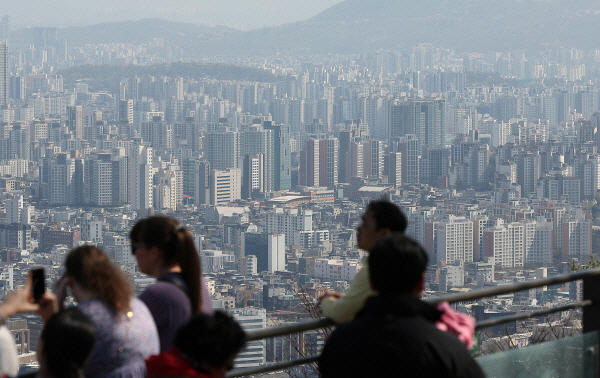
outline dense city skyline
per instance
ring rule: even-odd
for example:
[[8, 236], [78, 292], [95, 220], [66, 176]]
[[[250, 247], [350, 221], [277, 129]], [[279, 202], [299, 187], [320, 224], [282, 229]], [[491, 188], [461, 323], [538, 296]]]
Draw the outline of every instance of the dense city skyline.
[[[308, 318], [306, 302], [329, 290], [343, 293], [366, 265], [356, 231], [370, 200], [384, 198], [399, 206], [409, 220], [405, 233], [422, 245], [430, 263], [425, 272], [425, 298], [559, 275], [600, 255], [600, 46], [592, 40], [581, 46], [561, 40], [546, 44], [533, 37], [532, 49], [519, 49], [458, 38], [464, 48], [446, 46], [453, 34], [435, 42], [412, 38], [427, 28], [429, 37], [446, 26], [459, 36], [471, 31], [460, 21], [456, 29], [444, 23], [458, 15], [444, 14], [440, 9], [461, 13], [472, 1], [447, 2], [408, 25], [423, 25], [406, 38], [399, 28], [384, 34], [370, 20], [351, 17], [370, 6], [366, 0], [352, 0], [320, 13], [312, 21], [244, 33], [234, 29], [197, 27], [170, 22], [147, 18], [160, 11], [167, 20], [171, 11], [147, 8], [135, 15], [145, 20], [82, 28], [54, 28], [11, 8], [0, 12], [0, 296], [22, 285], [30, 267], [44, 266], [49, 286], [61, 275], [68, 250], [84, 244], [98, 245], [130, 278], [138, 294], [155, 281], [140, 270], [127, 234], [140, 218], [157, 213], [175, 218], [193, 235], [213, 308], [225, 310], [255, 329]], [[456, 306], [480, 320], [541, 308], [551, 308], [581, 299], [582, 291], [578, 285], [555, 285]], [[256, 367], [271, 361], [295, 359], [303, 354], [279, 337], [265, 343], [257, 342], [237, 361], [240, 367]], [[15, 322], [13, 332], [30, 341], [19, 345], [24, 356], [36, 349], [40, 320], [32, 317]], [[229, 1], [237, 13], [251, 6], [264, 17], [280, 10], [269, 2]], [[508, 330], [526, 344], [535, 341], [533, 323], [522, 326], [512, 322]], [[481, 353], [493, 353], [503, 339], [494, 331], [478, 340]], [[302, 334], [307, 348], [317, 348], [323, 340], [315, 331]], [[130, 14], [117, 7], [98, 12], [116, 22]], [[545, 16], [551, 19], [567, 2], [552, 0]], [[416, 15], [428, 6], [412, 0], [405, 1]], [[538, 12], [539, 1], [521, 1], [519, 6]], [[222, 10], [220, 16], [237, 25], [241, 19]], [[521, 16], [506, 11], [497, 23]], [[600, 16], [578, 8], [589, 22]], [[487, 8], [474, 6], [471, 16], [484, 14]], [[30, 30], [19, 30], [15, 25], [32, 22]], [[368, 17], [386, 11], [375, 6]], [[394, 1], [380, 0], [391, 8]]]

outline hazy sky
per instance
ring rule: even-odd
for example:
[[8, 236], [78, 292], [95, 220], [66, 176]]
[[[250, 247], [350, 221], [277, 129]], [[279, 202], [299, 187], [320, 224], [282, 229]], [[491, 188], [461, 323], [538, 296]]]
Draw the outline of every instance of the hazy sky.
[[198, 24], [239, 24], [246, 23], [250, 29], [276, 25], [303, 20], [315, 15], [343, 0], [119, 0], [2, 0], [0, 8], [0, 16], [5, 15], [11, 16], [13, 31], [24, 27], [43, 26], [79, 26], [114, 21], [137, 20], [147, 18], [160, 18]]

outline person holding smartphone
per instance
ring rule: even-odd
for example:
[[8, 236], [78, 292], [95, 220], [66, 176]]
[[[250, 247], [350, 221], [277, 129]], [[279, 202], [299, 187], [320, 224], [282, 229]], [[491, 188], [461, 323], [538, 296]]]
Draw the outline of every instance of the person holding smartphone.
[[67, 256], [65, 263], [66, 272], [58, 281], [55, 287], [59, 304], [63, 303], [67, 295], [66, 288], [69, 287], [79, 309], [92, 319], [97, 329], [96, 343], [89, 363], [84, 371], [86, 378], [143, 378], [147, 375], [144, 359], [159, 352], [159, 338], [153, 318], [145, 304], [133, 295], [133, 290], [125, 275], [109, 258], [101, 249], [87, 245], [72, 250]]
[[[22, 313], [37, 312], [47, 324], [54, 314], [59, 312], [56, 296], [52, 293], [44, 290], [40, 291], [40, 287], [44, 287], [43, 282], [37, 284], [34, 291], [33, 277], [35, 275], [30, 272], [22, 289], [9, 292], [0, 306], [0, 377], [14, 376], [18, 375], [18, 358], [14, 338], [5, 324], [8, 318]], [[73, 334], [68, 339], [69, 345], [59, 343], [59, 340], [52, 340], [49, 344], [56, 353], [44, 354], [39, 351], [44, 348], [38, 348], [38, 359], [41, 369], [45, 369], [46, 377], [61, 376], [63, 375], [53, 368], [46, 369], [49, 365], [53, 367], [66, 364], [71, 367], [79, 369], [83, 367], [91, 350], [88, 341], [88, 348], [86, 353], [85, 342], [80, 343], [77, 335]], [[78, 322], [86, 320], [77, 314], [57, 317], [53, 323], [58, 326], [58, 332], [62, 334], [69, 334], [68, 330], [63, 327], [65, 319], [75, 316]], [[75, 347], [79, 353], [61, 353], [68, 351], [59, 347], [61, 345], [68, 347]], [[55, 360], [55, 356], [61, 356], [60, 363]], [[50, 335], [51, 331], [46, 331], [45, 335]], [[38, 300], [34, 299], [34, 292]], [[37, 274], [39, 279], [39, 271]]]

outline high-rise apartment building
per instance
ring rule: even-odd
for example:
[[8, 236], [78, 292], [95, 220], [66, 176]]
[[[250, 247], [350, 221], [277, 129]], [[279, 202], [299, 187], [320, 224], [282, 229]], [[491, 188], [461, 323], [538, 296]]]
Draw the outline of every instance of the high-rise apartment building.
[[426, 249], [433, 257], [437, 261], [445, 261], [449, 264], [453, 264], [457, 261], [464, 262], [473, 262], [473, 222], [465, 217], [458, 217], [453, 215], [449, 215], [443, 220], [425, 223], [424, 232], [424, 245]]
[[9, 78], [8, 73], [8, 44], [4, 41], [0, 40], [0, 106], [8, 104], [7, 103], [8, 96], [9, 92], [8, 83]]
[[384, 162], [384, 149], [382, 141], [374, 140], [366, 140], [363, 144], [363, 177], [376, 180], [380, 178], [383, 174]]
[[285, 235], [281, 234], [268, 234], [268, 253], [267, 270], [271, 272], [283, 271], [286, 269], [285, 252], [286, 248], [285, 241]]
[[217, 131], [207, 133], [206, 137], [205, 156], [209, 162], [212, 169], [218, 169], [237, 168], [240, 155], [239, 140], [239, 133], [235, 131], [231, 131], [225, 127], [221, 127]]
[[133, 124], [133, 100], [129, 99], [131, 100], [119, 100], [119, 107], [118, 111], [119, 117], [119, 121], [122, 123]]
[[541, 175], [541, 160], [538, 152], [532, 153], [533, 152], [519, 153], [513, 157], [517, 167], [517, 182], [521, 187], [521, 193], [524, 198], [528, 198], [533, 192], [535, 194], [537, 182]]
[[71, 205], [76, 203], [77, 193], [74, 179], [75, 167], [75, 159], [68, 158], [67, 154], [59, 154], [56, 158], [51, 161], [49, 165], [49, 204], [53, 206], [58, 206]]
[[128, 187], [128, 201], [133, 209], [147, 209], [153, 207], [153, 191], [152, 189], [154, 173], [153, 164], [153, 148], [146, 145], [135, 144], [131, 149], [128, 159], [128, 176], [129, 180]]
[[5, 223], [8, 224], [16, 223], [20, 223], [21, 210], [23, 207], [23, 195], [14, 195], [13, 197], [5, 200], [6, 208], [6, 218]]
[[206, 205], [210, 204], [210, 163], [206, 160], [201, 160], [194, 163], [194, 183], [195, 195], [194, 193], [195, 203], [197, 206]]
[[210, 205], [221, 206], [226, 205], [233, 201], [241, 199], [241, 168], [231, 168], [223, 170], [210, 170]]
[[11, 17], [7, 15], [5, 15], [0, 22], [0, 41], [4, 41], [8, 43], [10, 41], [11, 33]]
[[397, 139], [398, 152], [400, 152], [402, 156], [402, 184], [418, 184], [420, 181], [420, 159], [419, 144], [417, 138], [413, 135], [407, 135]]
[[320, 186], [320, 175], [319, 170], [321, 165], [319, 160], [320, 156], [319, 149], [319, 140], [315, 139], [308, 139], [304, 148], [300, 153], [300, 160], [298, 176], [298, 182], [300, 186], [316, 187]]
[[425, 145], [432, 146], [441, 146], [445, 145], [446, 122], [446, 103], [445, 99], [407, 99], [409, 100], [390, 106], [389, 127], [389, 140], [410, 134], [415, 136], [419, 143], [418, 148]]
[[294, 234], [303, 231], [312, 231], [312, 210], [303, 210], [299, 212], [299, 209], [288, 208], [284, 209], [280, 208], [276, 208], [273, 212], [267, 213], [267, 232], [270, 234], [284, 234], [287, 246], [293, 245], [294, 238]]
[[153, 148], [157, 149], [172, 148], [173, 140], [172, 125], [166, 123], [161, 116], [154, 116], [151, 121], [146, 121], [141, 123], [141, 136], [144, 142], [148, 142]]
[[245, 131], [239, 133], [239, 142], [240, 158], [246, 159], [247, 156], [255, 157], [259, 154], [263, 156], [262, 162], [263, 166], [259, 169], [264, 177], [259, 178], [262, 182], [262, 192], [272, 192], [274, 189], [274, 159], [273, 130], [265, 129], [259, 124], [253, 124]]
[[287, 190], [291, 188], [291, 155], [290, 132], [290, 127], [287, 125], [280, 125], [274, 124], [270, 121], [265, 121], [263, 125], [265, 130], [273, 130], [273, 148], [274, 186], [273, 190]]
[[83, 109], [81, 105], [75, 106], [67, 106], [67, 127], [70, 132], [75, 136], [75, 138], [79, 139], [83, 138]]
[[258, 193], [265, 192], [264, 180], [265, 176], [264, 170], [265, 165], [264, 160], [264, 154], [258, 154], [254, 155], [246, 155], [243, 160], [242, 175], [241, 195], [243, 199], [251, 199], [253, 193], [260, 192]]
[[535, 220], [531, 219], [523, 220], [506, 224], [499, 220], [495, 226], [487, 228], [483, 231], [484, 242], [483, 243], [483, 255], [486, 257], [493, 257], [495, 263], [506, 267], [522, 267], [525, 263], [542, 264], [547, 264], [552, 262], [552, 240], [553, 224], [545, 219], [541, 217]]

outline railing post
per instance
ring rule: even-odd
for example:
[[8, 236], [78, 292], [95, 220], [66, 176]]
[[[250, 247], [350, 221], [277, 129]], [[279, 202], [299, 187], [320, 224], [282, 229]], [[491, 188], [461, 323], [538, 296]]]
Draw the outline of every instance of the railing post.
[[[600, 331], [600, 276], [591, 276], [583, 279], [583, 296], [584, 300], [591, 300], [593, 304], [583, 307], [583, 314], [582, 318], [583, 322], [583, 334], [595, 331]], [[600, 351], [596, 350], [594, 352], [597, 363], [596, 366], [600, 366]]]

